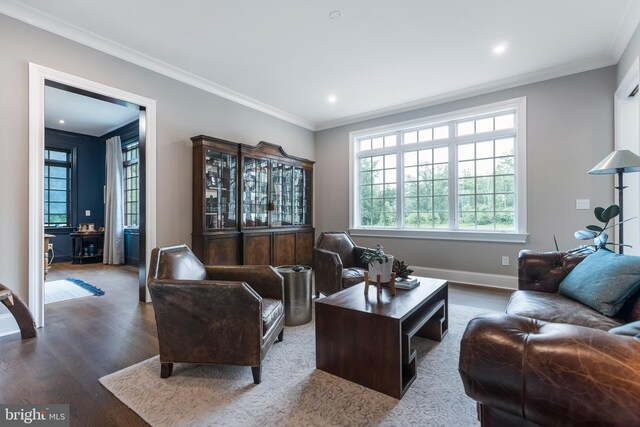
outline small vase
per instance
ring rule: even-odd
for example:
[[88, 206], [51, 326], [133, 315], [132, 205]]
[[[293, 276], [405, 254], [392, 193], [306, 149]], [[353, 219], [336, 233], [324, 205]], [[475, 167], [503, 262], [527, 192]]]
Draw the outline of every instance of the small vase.
[[377, 276], [380, 275], [380, 283], [388, 283], [391, 279], [391, 275], [393, 264], [394, 257], [391, 255], [387, 255], [388, 258], [386, 262], [379, 263], [378, 261], [368, 264], [369, 278], [372, 282], [377, 282]]

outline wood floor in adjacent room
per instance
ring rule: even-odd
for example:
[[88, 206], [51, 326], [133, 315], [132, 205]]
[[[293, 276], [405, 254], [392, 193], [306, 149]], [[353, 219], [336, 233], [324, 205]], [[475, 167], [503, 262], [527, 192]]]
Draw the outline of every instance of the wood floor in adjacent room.
[[[19, 334], [0, 338], [0, 402], [15, 404], [25, 403], [32, 404], [66, 403], [71, 405], [71, 426], [143, 426], [147, 424], [99, 384], [98, 378], [140, 362], [158, 354], [158, 343], [152, 305], [138, 302], [138, 271], [129, 267], [106, 266], [101, 264], [76, 265], [64, 263], [53, 265], [47, 279], [56, 280], [72, 277], [99, 287], [106, 292], [102, 297], [91, 296], [45, 305], [45, 327], [38, 329], [38, 337], [21, 342]], [[511, 291], [450, 284], [450, 303], [503, 311]]]

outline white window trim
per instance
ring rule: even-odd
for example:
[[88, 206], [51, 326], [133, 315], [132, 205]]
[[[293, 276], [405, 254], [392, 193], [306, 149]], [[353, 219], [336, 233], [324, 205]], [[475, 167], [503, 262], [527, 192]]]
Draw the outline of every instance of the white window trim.
[[[355, 236], [370, 237], [426, 239], [503, 242], [508, 243], [525, 243], [528, 237], [527, 226], [527, 209], [526, 202], [527, 198], [526, 141], [527, 134], [526, 129], [526, 97], [512, 99], [423, 118], [355, 131], [349, 133], [349, 233]], [[517, 109], [515, 129], [517, 133], [515, 149], [516, 175], [516, 201], [517, 211], [515, 231], [453, 230], [382, 228], [367, 227], [363, 228], [356, 228], [357, 220], [357, 192], [355, 175], [356, 165], [356, 143], [358, 138], [370, 135], [429, 126], [451, 121], [469, 118], [502, 110]], [[457, 185], [455, 189], [452, 200], [457, 200]]]

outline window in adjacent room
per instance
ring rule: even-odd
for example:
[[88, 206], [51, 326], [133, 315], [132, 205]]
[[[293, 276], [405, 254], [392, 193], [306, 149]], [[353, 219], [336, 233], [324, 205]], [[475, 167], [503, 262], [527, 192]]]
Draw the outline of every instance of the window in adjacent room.
[[44, 171], [44, 222], [46, 227], [57, 227], [72, 226], [71, 205], [71, 181], [72, 155], [70, 150], [49, 148], [45, 148], [44, 153], [45, 158]]
[[354, 232], [366, 235], [428, 237], [452, 239], [523, 241], [526, 236], [526, 165], [525, 98], [514, 100], [351, 134], [353, 148], [351, 226]]
[[124, 186], [125, 225], [127, 228], [137, 228], [139, 225], [139, 144], [137, 141], [123, 147], [123, 164]]

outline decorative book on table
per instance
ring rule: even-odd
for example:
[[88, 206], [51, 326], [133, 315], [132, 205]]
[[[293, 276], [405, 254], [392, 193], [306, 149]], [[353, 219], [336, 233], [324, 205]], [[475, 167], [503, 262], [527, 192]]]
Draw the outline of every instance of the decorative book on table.
[[412, 278], [408, 277], [410, 278], [396, 278], [395, 283], [396, 288], [399, 289], [412, 289], [418, 286], [420, 283], [416, 278]]

